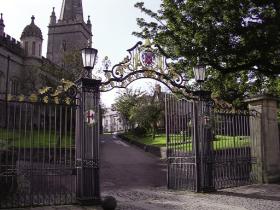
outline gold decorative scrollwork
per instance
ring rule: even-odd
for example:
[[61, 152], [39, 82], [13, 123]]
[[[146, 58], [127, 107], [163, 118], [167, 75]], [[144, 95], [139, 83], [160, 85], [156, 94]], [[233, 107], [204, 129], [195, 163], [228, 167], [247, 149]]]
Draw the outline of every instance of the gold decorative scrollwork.
[[[101, 82], [102, 86], [100, 87], [101, 92], [106, 92], [115, 88], [126, 88], [130, 84], [135, 81], [139, 79], [145, 78], [149, 78], [157, 80], [165, 84], [170, 90], [178, 92], [185, 94], [189, 97], [191, 91], [186, 89], [185, 85], [187, 81], [186, 77], [182, 74], [178, 73], [167, 63], [167, 59], [161, 48], [157, 45], [152, 44], [149, 40], [146, 40], [145, 44], [138, 42], [135, 46], [128, 50], [129, 56], [126, 56], [120, 64], [114, 65], [109, 71], [108, 65], [105, 65], [105, 81]], [[108, 58], [107, 56], [103, 63], [108, 63]]]
[[62, 79], [56, 89], [54, 89], [51, 87], [44, 87], [40, 88], [37, 92], [35, 92], [28, 96], [22, 95], [17, 96], [9, 94], [7, 96], [7, 100], [9, 101], [28, 102], [35, 103], [39, 102], [44, 103], [65, 104], [69, 105], [77, 103], [76, 102], [77, 88], [75, 84], [73, 82], [66, 80]]

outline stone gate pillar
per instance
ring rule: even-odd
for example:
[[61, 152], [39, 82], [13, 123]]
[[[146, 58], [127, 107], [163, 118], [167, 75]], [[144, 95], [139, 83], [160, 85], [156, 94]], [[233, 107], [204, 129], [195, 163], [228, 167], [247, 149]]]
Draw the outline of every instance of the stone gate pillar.
[[75, 140], [76, 148], [76, 162], [77, 174], [76, 178], [77, 188], [76, 190], [78, 202], [83, 205], [92, 205], [100, 203], [100, 191], [99, 168], [99, 111], [100, 89], [100, 81], [87, 78], [82, 78], [76, 82], [79, 91], [78, 96], [78, 107], [76, 117], [76, 136]]
[[252, 116], [250, 120], [250, 134], [252, 143], [251, 148], [251, 153], [252, 157], [256, 158], [256, 166], [252, 168], [253, 172], [256, 174], [258, 183], [271, 183], [275, 182], [280, 181], [280, 155], [279, 134], [277, 118], [277, 99], [269, 96], [261, 96], [248, 99], [246, 101], [249, 105], [249, 110], [253, 110], [257, 111], [257, 116], [255, 117]]

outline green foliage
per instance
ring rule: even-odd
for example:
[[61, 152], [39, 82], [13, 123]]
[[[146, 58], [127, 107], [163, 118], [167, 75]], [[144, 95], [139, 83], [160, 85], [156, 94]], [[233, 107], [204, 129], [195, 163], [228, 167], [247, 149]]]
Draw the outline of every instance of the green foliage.
[[278, 96], [280, 96], [280, 78], [272, 76], [264, 76], [263, 74], [250, 72], [249, 74], [245, 71], [236, 72], [236, 73], [223, 74], [217, 71], [213, 70], [208, 72], [209, 74], [208, 80], [205, 83], [205, 89], [212, 90], [212, 97], [226, 101], [233, 105], [235, 107], [242, 108], [246, 108], [246, 104], [243, 101], [244, 98], [262, 94], [268, 94]]
[[17, 81], [19, 81], [20, 89], [20, 93], [23, 94], [27, 95], [36, 90], [36, 84], [40, 83], [40, 77], [38, 77], [39, 73], [39, 69], [35, 67], [32, 66], [27, 69], [23, 71], [20, 71], [20, 79]]
[[274, 76], [280, 74], [280, 1], [276, 0], [269, 0], [265, 1], [259, 0], [162, 0], [160, 10], [156, 12], [146, 9], [142, 1], [134, 5], [153, 19], [149, 22], [142, 18], [138, 18], [137, 23], [142, 30], [133, 34], [142, 38], [149, 38], [164, 48], [166, 54], [174, 60], [174, 65], [178, 72], [186, 72], [191, 79], [193, 77], [192, 68], [197, 64], [198, 60], [208, 66], [208, 73], [211, 77], [210, 82], [205, 86], [223, 99], [233, 103], [239, 106], [243, 98], [248, 95], [265, 92], [279, 95], [279, 78]]
[[137, 3], [135, 6], [153, 18], [156, 22], [147, 22], [143, 19], [138, 19], [138, 24], [144, 30], [140, 33], [134, 33], [139, 36], [150, 36], [159, 44], [164, 46], [170, 56], [176, 58], [183, 57], [184, 62], [187, 66], [196, 64], [198, 56], [205, 63], [215, 69], [225, 73], [247, 70], [258, 71], [269, 74], [276, 74], [280, 73], [280, 29], [279, 25], [280, 17], [280, 2], [277, 0], [268, 0], [266, 1], [258, 0], [162, 0], [161, 9], [156, 13], [146, 9], [143, 3]]
[[75, 50], [65, 53], [64, 58], [64, 69], [66, 69], [67, 70], [63, 72], [67, 74], [62, 76], [64, 77], [63, 78], [73, 81], [77, 80], [81, 75], [85, 74], [82, 62], [82, 59], [80, 50]]
[[135, 136], [139, 136], [137, 137], [145, 136], [147, 134], [147, 130], [145, 128], [141, 127], [139, 127], [139, 126], [129, 131]]
[[128, 123], [129, 127], [133, 130], [136, 125], [140, 128], [143, 129], [147, 132], [152, 132], [154, 137], [157, 129], [157, 125], [159, 121], [163, 115], [163, 108], [160, 101], [156, 101], [154, 96], [149, 95], [144, 93], [139, 90], [134, 91], [131, 89], [126, 89], [126, 92], [117, 97], [115, 105], [116, 109], [121, 115], [124, 121]]
[[126, 124], [125, 127], [133, 127], [134, 123], [130, 118], [131, 110], [138, 104], [140, 99], [143, 94], [144, 93], [139, 90], [133, 90], [128, 88], [124, 93], [120, 94], [119, 95], [115, 100], [116, 101], [114, 105], [113, 105], [120, 114], [122, 118]]
[[59, 81], [63, 79], [68, 80], [73, 82], [77, 80], [79, 77], [85, 73], [84, 67], [83, 69], [81, 54], [79, 50], [75, 50], [77, 51], [71, 51], [64, 54], [64, 56], [63, 60], [64, 64], [63, 63], [62, 67], [50, 62], [49, 60], [45, 59], [43, 59], [40, 76], [40, 84], [43, 86], [56, 87]]
[[157, 124], [159, 121], [161, 117], [162, 110], [160, 104], [158, 103], [152, 103], [152, 101], [144, 103], [146, 102], [142, 101], [142, 103], [135, 105], [131, 111], [130, 116], [130, 120], [137, 122], [138, 126], [145, 128], [147, 131], [151, 131], [152, 132], [154, 138], [157, 128]]

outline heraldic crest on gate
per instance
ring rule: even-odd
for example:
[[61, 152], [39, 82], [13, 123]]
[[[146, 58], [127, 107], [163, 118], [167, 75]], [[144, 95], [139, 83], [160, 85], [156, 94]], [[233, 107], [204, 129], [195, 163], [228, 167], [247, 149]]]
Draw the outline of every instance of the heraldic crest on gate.
[[153, 44], [147, 39], [144, 44], [142, 42], [138, 42], [135, 46], [128, 50], [129, 56], [125, 57], [123, 61], [109, 69], [110, 65], [110, 62], [107, 56], [103, 61], [104, 71], [106, 79], [102, 83], [101, 88], [101, 92], [106, 92], [111, 90], [114, 88], [125, 88], [133, 82], [140, 79], [147, 78], [153, 79], [158, 81], [162, 83], [168, 87], [172, 92], [187, 96], [191, 96], [191, 92], [185, 88], [186, 86], [187, 78], [185, 73], [177, 73], [173, 67], [166, 61], [168, 60], [163, 50], [160, 46]]

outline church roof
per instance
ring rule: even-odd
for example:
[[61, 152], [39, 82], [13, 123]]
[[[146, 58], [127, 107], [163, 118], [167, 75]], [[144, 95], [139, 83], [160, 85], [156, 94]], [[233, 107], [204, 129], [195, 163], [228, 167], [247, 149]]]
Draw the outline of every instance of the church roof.
[[35, 24], [34, 22], [35, 18], [33, 15], [31, 19], [32, 20], [30, 25], [27, 25], [24, 29], [21, 36], [21, 39], [27, 37], [37, 37], [41, 39], [43, 39], [42, 33], [40, 28], [36, 25]]

